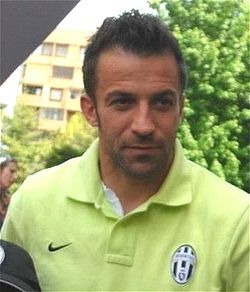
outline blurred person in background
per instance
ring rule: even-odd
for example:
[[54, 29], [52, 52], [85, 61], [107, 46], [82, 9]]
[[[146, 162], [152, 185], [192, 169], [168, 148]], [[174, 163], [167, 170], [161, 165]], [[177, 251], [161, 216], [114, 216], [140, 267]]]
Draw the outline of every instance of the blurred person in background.
[[10, 200], [10, 196], [8, 190], [13, 183], [17, 180], [17, 161], [9, 156], [0, 156], [0, 228], [1, 228], [3, 221], [5, 217]]

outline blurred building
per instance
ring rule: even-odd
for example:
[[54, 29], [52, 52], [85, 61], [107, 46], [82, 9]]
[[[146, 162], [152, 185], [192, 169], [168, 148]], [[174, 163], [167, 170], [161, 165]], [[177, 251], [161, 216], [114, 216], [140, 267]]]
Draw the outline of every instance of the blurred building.
[[80, 111], [80, 97], [83, 91], [83, 84], [81, 68], [86, 44], [90, 33], [77, 30], [73, 30], [55, 29], [44, 41], [29, 57], [25, 62], [23, 66], [23, 72], [21, 80], [19, 93], [17, 99], [17, 104], [25, 105], [34, 107], [37, 111], [39, 119], [39, 129], [50, 130], [64, 129], [73, 114]]

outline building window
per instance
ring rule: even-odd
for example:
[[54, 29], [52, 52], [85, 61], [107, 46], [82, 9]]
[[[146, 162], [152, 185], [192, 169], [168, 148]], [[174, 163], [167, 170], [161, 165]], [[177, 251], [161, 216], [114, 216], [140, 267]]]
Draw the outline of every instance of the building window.
[[41, 95], [42, 93], [42, 86], [30, 85], [23, 84], [22, 88], [22, 92], [25, 94], [37, 95]]
[[83, 46], [81, 46], [80, 49], [80, 54], [79, 55], [81, 60], [85, 59], [84, 58], [86, 48]]
[[40, 112], [40, 116], [42, 119], [57, 120], [63, 120], [64, 116], [64, 112], [63, 109], [55, 108], [41, 108]]
[[56, 66], [53, 66], [53, 77], [59, 78], [72, 79], [73, 75], [73, 67]]
[[82, 91], [80, 90], [74, 89], [70, 89], [70, 97], [71, 99], [75, 99], [80, 98], [81, 94], [82, 94]]
[[51, 43], [43, 43], [41, 49], [41, 54], [43, 55], [47, 55], [51, 56], [53, 52], [53, 44]]
[[59, 57], [66, 57], [67, 55], [68, 49], [68, 45], [60, 44], [56, 44], [55, 55]]
[[51, 88], [50, 93], [50, 100], [56, 101], [60, 101], [62, 100], [63, 90], [61, 89], [55, 88]]
[[37, 47], [33, 52], [33, 54], [40, 55], [47, 55], [51, 56], [53, 53], [53, 43], [43, 43]]

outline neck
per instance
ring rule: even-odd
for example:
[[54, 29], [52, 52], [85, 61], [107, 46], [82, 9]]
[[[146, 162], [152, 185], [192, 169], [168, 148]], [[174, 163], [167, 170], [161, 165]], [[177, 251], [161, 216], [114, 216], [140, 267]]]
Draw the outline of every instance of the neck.
[[102, 179], [106, 186], [107, 186], [113, 190], [119, 199], [121, 203], [124, 210], [125, 214], [133, 210], [145, 202], [158, 191], [164, 180], [167, 174], [168, 170], [164, 173], [160, 174], [155, 178], [150, 180], [148, 179], [136, 179], [128, 176], [124, 174], [121, 170], [113, 169], [105, 170], [101, 167], [101, 173]]

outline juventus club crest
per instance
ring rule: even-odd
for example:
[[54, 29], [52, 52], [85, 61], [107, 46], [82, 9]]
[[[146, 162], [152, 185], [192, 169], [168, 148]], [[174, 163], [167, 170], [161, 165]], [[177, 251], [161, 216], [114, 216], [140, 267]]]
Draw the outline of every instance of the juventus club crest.
[[178, 247], [173, 256], [171, 265], [172, 275], [175, 281], [179, 284], [186, 284], [190, 279], [194, 273], [196, 265], [196, 255], [195, 251], [193, 247], [189, 245], [183, 245], [179, 247]]

